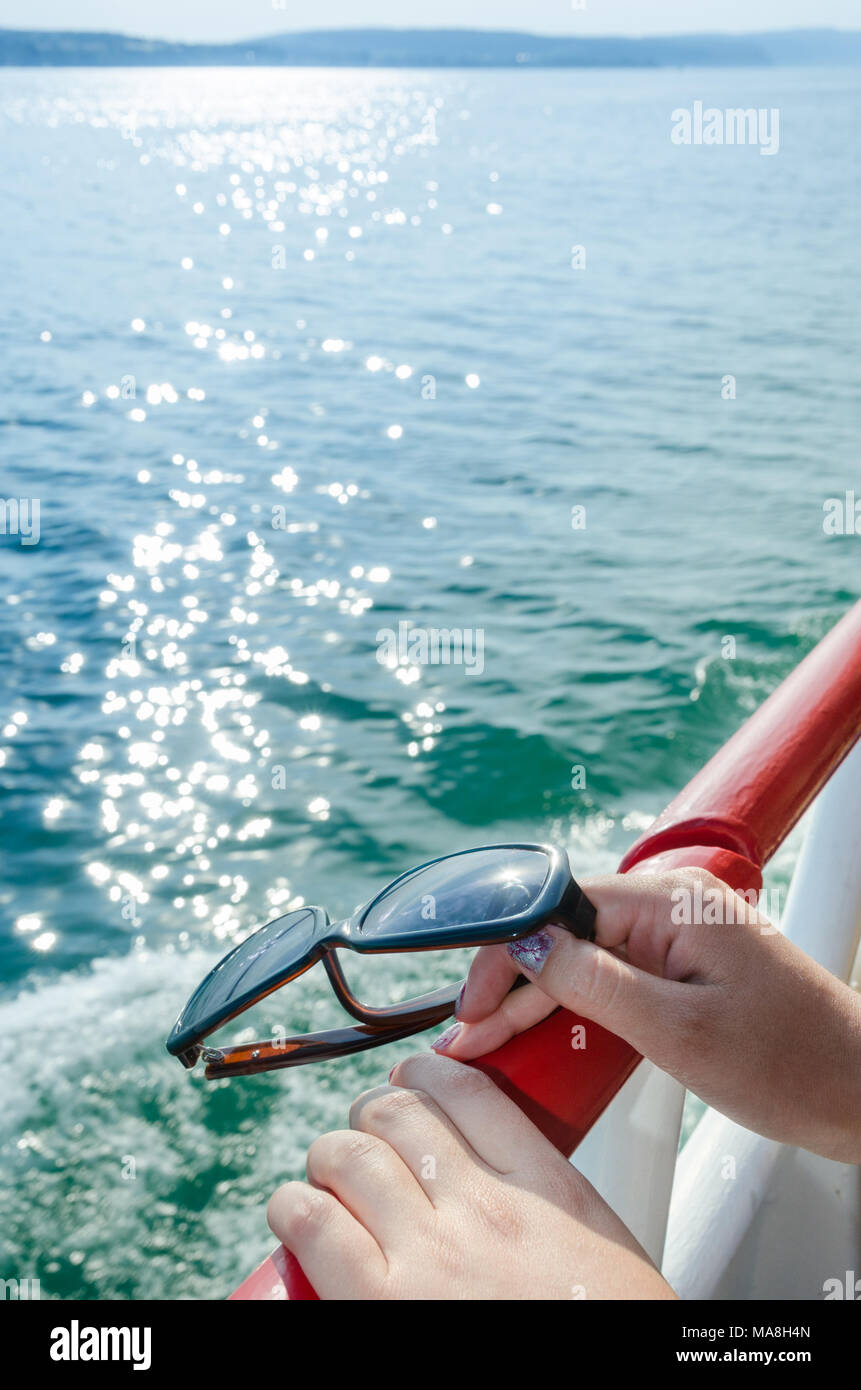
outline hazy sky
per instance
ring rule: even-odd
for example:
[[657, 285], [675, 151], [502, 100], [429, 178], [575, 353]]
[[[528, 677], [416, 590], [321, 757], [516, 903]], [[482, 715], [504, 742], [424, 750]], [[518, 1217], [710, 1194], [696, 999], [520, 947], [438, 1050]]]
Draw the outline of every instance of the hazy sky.
[[547, 33], [594, 34], [631, 34], [705, 31], [732, 32], [769, 28], [833, 27], [858, 28], [861, 23], [858, 0], [699, 0], [584, 0], [542, 0], [312, 0], [189, 0], [87, 0], [0, 0], [0, 26], [22, 28], [96, 29], [181, 39], [237, 39], [292, 29], [377, 26], [505, 28]]

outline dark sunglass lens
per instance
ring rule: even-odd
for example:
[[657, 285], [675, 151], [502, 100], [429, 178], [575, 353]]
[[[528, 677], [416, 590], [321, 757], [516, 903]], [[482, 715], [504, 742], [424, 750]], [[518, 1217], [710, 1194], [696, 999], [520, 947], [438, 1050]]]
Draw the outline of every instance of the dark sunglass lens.
[[416, 872], [384, 893], [370, 909], [361, 927], [363, 936], [393, 935], [427, 930], [432, 928], [474, 925], [515, 916], [530, 909], [539, 896], [550, 869], [550, 857], [543, 851], [501, 847], [474, 851], [449, 857]]
[[220, 961], [192, 995], [182, 1012], [168, 1041], [170, 1052], [182, 1051], [195, 1038], [217, 1027], [220, 1020], [228, 1017], [245, 1002], [265, 992], [293, 962], [298, 962], [311, 946], [322, 915], [319, 909], [309, 907], [295, 910], [256, 931]]

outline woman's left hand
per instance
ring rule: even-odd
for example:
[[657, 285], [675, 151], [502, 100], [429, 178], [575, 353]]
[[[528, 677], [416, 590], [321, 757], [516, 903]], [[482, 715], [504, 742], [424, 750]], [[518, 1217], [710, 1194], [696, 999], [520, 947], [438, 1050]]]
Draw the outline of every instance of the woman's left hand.
[[514, 1104], [480, 1071], [431, 1052], [413, 1056], [393, 1069], [389, 1084], [366, 1092], [352, 1105], [349, 1130], [326, 1134], [313, 1143], [307, 1156], [307, 1183], [291, 1182], [278, 1189], [268, 1205], [271, 1230], [295, 1256], [321, 1299], [379, 1300], [664, 1299], [675, 1296], [628, 1230], [593, 1188], [551, 1145]]

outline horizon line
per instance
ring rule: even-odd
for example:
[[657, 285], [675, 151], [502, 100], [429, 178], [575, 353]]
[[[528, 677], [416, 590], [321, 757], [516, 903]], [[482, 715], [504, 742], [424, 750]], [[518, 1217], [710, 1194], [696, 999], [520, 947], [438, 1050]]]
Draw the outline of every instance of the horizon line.
[[727, 38], [752, 39], [768, 35], [861, 33], [861, 25], [799, 25], [748, 30], [719, 29], [707, 30], [673, 30], [632, 33], [617, 32], [580, 34], [485, 26], [440, 25], [436, 26], [406, 25], [369, 25], [360, 26], [338, 25], [318, 27], [281, 29], [246, 37], [212, 39], [208, 38], [184, 39], [109, 29], [45, 27], [36, 25], [23, 28], [0, 25], [0, 34], [19, 34], [92, 35], [184, 45], [229, 46], [282, 37], [318, 34], [352, 34], [369, 33], [392, 34], [487, 34], [562, 40], [586, 43], [613, 40], [643, 41], [680, 38], [701, 39]]

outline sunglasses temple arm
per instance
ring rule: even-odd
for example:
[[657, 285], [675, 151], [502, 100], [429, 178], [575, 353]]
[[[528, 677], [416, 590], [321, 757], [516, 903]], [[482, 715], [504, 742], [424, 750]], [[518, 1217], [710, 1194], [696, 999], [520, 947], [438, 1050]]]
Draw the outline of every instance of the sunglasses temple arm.
[[444, 1005], [430, 1018], [422, 1016], [385, 1029], [362, 1025], [295, 1037], [270, 1039], [217, 1049], [206, 1049], [206, 1078], [211, 1080], [250, 1074], [328, 1060], [403, 1039], [443, 1021], [451, 1012], [450, 1006]]
[[402, 1007], [370, 1008], [362, 1005], [353, 995], [336, 955], [336, 951], [332, 949], [323, 956], [323, 964], [337, 998], [346, 1011], [360, 1023], [366, 1027], [387, 1030], [402, 1024], [415, 1023], [417, 1032], [422, 1019], [426, 1019], [425, 1027], [435, 1024], [452, 1012], [460, 991], [460, 984], [448, 985], [412, 1000]]

